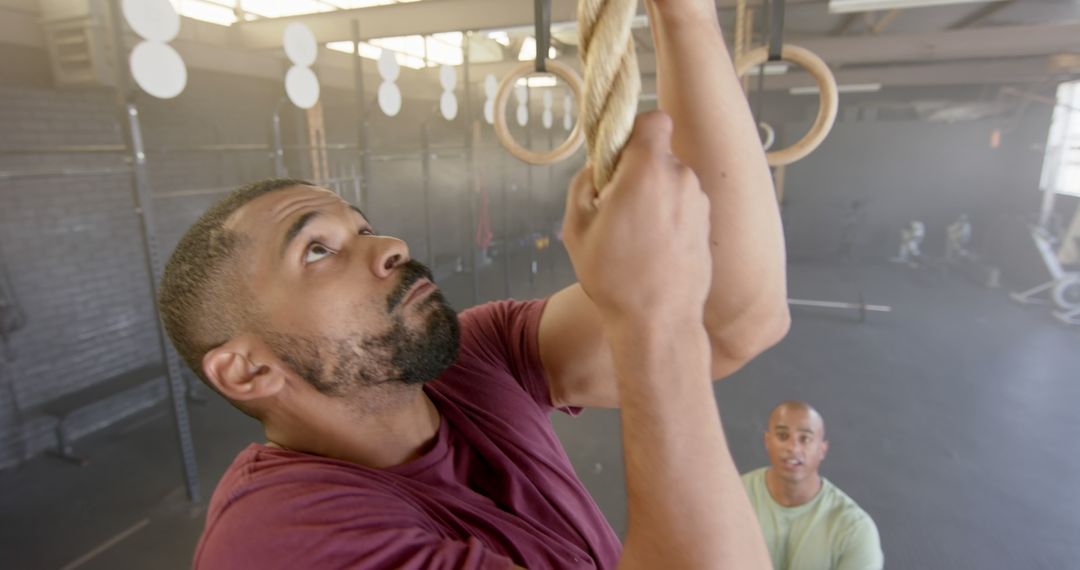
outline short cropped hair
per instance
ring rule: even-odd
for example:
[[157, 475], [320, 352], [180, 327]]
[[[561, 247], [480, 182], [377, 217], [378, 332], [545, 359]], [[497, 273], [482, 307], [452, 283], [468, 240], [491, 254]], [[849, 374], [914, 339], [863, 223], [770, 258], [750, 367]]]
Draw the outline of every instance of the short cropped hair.
[[231, 262], [248, 238], [225, 228], [225, 223], [236, 211], [253, 200], [268, 193], [297, 186], [314, 184], [301, 180], [276, 178], [255, 182], [238, 188], [207, 210], [181, 238], [165, 267], [158, 294], [158, 304], [161, 318], [166, 331], [181, 358], [207, 385], [214, 389], [202, 368], [202, 361], [207, 352], [229, 340], [241, 331], [249, 319], [248, 300], [245, 296], [246, 287]]

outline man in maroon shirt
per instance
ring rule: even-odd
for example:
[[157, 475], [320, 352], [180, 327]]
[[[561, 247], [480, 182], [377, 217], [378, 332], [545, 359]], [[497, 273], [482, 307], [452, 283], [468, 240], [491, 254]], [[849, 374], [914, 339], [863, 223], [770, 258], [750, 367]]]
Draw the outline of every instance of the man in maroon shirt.
[[[725, 442], [708, 379], [725, 377], [783, 336], [787, 328], [782, 245], [771, 182], [752, 120], [725, 52], [712, 0], [647, 0], [660, 67], [661, 113], [640, 117], [610, 186], [594, 190], [580, 173], [567, 195], [566, 242], [580, 282], [543, 301], [493, 303], [454, 315], [423, 266], [411, 260], [404, 242], [376, 234], [363, 214], [328, 191], [294, 180], [272, 180], [244, 187], [210, 209], [182, 238], [165, 270], [159, 302], [166, 327], [178, 351], [199, 376], [235, 406], [263, 423], [268, 443], [244, 449], [223, 477], [212, 500], [194, 564], [201, 568], [547, 568], [768, 567], [768, 556]], [[553, 408], [571, 412], [581, 406], [622, 407], [630, 524], [624, 547], [620, 544], [575, 475], [547, 419]]]

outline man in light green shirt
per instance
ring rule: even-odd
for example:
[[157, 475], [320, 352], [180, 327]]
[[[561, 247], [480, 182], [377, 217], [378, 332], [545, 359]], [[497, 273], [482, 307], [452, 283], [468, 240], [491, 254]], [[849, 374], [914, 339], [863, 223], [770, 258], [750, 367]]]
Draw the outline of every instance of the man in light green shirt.
[[806, 402], [790, 401], [781, 404], [772, 411], [764, 438], [772, 466], [758, 469], [743, 475], [742, 479], [763, 531], [773, 564], [777, 570], [880, 570], [884, 564], [878, 531], [871, 517], [848, 496], [819, 474], [819, 467], [828, 450], [824, 422], [819, 413]]

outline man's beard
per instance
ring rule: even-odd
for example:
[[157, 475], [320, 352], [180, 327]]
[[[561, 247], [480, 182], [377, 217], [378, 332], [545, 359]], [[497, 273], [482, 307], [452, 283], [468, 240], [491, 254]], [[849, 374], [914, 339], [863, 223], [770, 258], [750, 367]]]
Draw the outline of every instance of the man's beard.
[[411, 260], [401, 267], [401, 282], [388, 297], [385, 307], [390, 319], [390, 329], [378, 334], [352, 335], [342, 338], [333, 338], [272, 332], [266, 335], [266, 340], [277, 356], [320, 392], [329, 396], [342, 396], [352, 393], [359, 387], [421, 384], [436, 378], [456, 360], [459, 344], [459, 325], [456, 313], [439, 290], [435, 290], [412, 308], [426, 314], [423, 328], [419, 331], [408, 328], [402, 312], [394, 313], [414, 284], [421, 279], [433, 280], [430, 270], [419, 262]]

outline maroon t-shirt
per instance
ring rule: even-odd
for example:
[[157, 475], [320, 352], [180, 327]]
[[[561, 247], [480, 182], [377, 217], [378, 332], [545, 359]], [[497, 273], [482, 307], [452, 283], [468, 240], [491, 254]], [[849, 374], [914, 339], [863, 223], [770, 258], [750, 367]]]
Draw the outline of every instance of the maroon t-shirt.
[[428, 568], [507, 569], [513, 563], [531, 570], [550, 568], [615, 568], [622, 546], [575, 473], [549, 421], [553, 407], [538, 351], [538, 325], [545, 301], [502, 301], [473, 308], [461, 313], [461, 353], [453, 366], [423, 388], [440, 412], [441, 422], [434, 447], [415, 461], [382, 471], [328, 458], [254, 444], [243, 450], [226, 472], [213, 495], [193, 565], [198, 569], [307, 568], [424, 569]]

